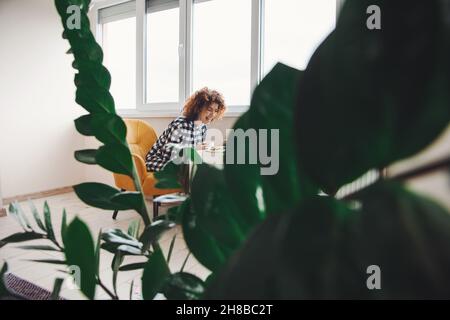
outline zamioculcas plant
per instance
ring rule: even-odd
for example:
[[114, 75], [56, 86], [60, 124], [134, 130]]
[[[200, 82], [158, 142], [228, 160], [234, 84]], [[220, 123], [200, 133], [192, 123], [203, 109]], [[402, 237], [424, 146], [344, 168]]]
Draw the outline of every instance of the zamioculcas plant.
[[[80, 288], [91, 299], [98, 284], [114, 298], [118, 295], [103, 285], [98, 270], [99, 248], [114, 253], [113, 274], [126, 270], [143, 269], [143, 298], [152, 299], [158, 292], [170, 299], [235, 298], [449, 298], [450, 236], [450, 217], [447, 211], [428, 199], [407, 190], [401, 180], [384, 179], [343, 199], [334, 197], [340, 188], [372, 169], [381, 170], [395, 161], [414, 155], [434, 141], [450, 122], [450, 61], [449, 0], [418, 1], [347, 0], [335, 29], [316, 51], [304, 72], [278, 63], [255, 89], [249, 110], [238, 119], [233, 129], [279, 129], [279, 171], [276, 175], [262, 176], [259, 171], [264, 164], [225, 164], [223, 171], [202, 163], [197, 165], [190, 187], [190, 196], [181, 206], [172, 209], [160, 220], [151, 223], [125, 138], [126, 128], [121, 118], [115, 114], [114, 103], [109, 91], [110, 75], [102, 65], [102, 52], [90, 31], [87, 16], [89, 0], [55, 0], [65, 30], [63, 35], [70, 43], [76, 70], [77, 102], [90, 113], [75, 121], [79, 133], [95, 137], [104, 144], [100, 149], [76, 152], [76, 158], [84, 163], [97, 164], [111, 171], [128, 175], [134, 179], [137, 191], [123, 193], [106, 185], [84, 184], [75, 187], [77, 195], [89, 205], [108, 210], [135, 209], [143, 219], [145, 227], [141, 235], [136, 224], [130, 225], [128, 233], [115, 229], [102, 232], [95, 246], [85, 224], [78, 219], [61, 229], [63, 244], [57, 243], [46, 224], [40, 233], [30, 230], [19, 207], [15, 204], [10, 210], [24, 226], [25, 232], [3, 239], [4, 243], [46, 238], [53, 243], [54, 249], [64, 252], [66, 260], [56, 262], [77, 265], [89, 275]], [[181, 223], [184, 238], [193, 256], [213, 273], [205, 282], [183, 271], [171, 275], [168, 265], [171, 253], [165, 258], [156, 239], [173, 226]], [[178, 166], [170, 162], [157, 176], [161, 188], [179, 187]], [[369, 30], [366, 26], [366, 8], [375, 3], [382, 11], [382, 30]], [[69, 30], [66, 25], [69, 5], [78, 5], [82, 10], [81, 29]], [[371, 290], [368, 272], [378, 269], [382, 280], [380, 290]], [[142, 255], [149, 261], [142, 264], [122, 264], [126, 255]], [[450, 159], [444, 159], [438, 167], [449, 167]], [[77, 251], [81, 242], [86, 251], [81, 255]], [[229, 139], [227, 150], [238, 145]]]

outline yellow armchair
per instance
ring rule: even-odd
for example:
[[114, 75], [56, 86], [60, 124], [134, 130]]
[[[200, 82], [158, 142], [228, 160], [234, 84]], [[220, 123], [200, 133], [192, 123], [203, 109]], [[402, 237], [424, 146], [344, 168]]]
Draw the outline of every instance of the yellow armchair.
[[[154, 129], [144, 121], [133, 119], [124, 119], [127, 129], [127, 141], [131, 150], [132, 154], [144, 193], [147, 196], [152, 196], [154, 198], [161, 195], [183, 191], [180, 189], [159, 189], [155, 187], [157, 181], [153, 172], [147, 172], [144, 159], [157, 139], [157, 136]], [[135, 187], [131, 178], [125, 175], [118, 174], [114, 174], [115, 185], [123, 191], [135, 191]], [[118, 211], [115, 211], [113, 215], [113, 219], [116, 219]], [[154, 216], [157, 214], [154, 206]]]

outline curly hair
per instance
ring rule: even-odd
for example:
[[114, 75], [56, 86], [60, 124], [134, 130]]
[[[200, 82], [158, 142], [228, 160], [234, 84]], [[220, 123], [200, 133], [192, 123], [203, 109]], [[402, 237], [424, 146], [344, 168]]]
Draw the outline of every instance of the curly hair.
[[193, 121], [197, 120], [199, 116], [203, 109], [215, 103], [218, 105], [218, 111], [216, 116], [211, 120], [214, 121], [220, 119], [223, 115], [226, 110], [226, 107], [223, 95], [216, 91], [208, 88], [204, 87], [193, 94], [186, 102], [183, 109], [183, 115], [188, 119]]

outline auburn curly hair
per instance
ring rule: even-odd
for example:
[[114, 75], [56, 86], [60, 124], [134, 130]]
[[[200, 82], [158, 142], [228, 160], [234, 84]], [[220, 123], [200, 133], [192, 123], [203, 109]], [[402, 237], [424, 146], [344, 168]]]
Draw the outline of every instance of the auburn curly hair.
[[204, 87], [193, 94], [186, 102], [183, 109], [183, 115], [188, 119], [192, 121], [198, 120], [199, 116], [203, 109], [215, 103], [218, 105], [218, 109], [217, 114], [211, 121], [219, 120], [223, 115], [226, 109], [226, 107], [223, 95], [217, 91]]

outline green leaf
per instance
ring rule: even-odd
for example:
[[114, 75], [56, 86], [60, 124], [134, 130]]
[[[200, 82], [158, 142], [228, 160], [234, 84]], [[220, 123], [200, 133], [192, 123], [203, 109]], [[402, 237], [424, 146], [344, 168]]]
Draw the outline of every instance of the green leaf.
[[67, 229], [67, 214], [66, 209], [63, 209], [62, 219], [61, 226], [61, 236], [64, 237]]
[[111, 76], [109, 72], [103, 65], [83, 60], [79, 60], [77, 64], [77, 68], [79, 71], [79, 73], [75, 75], [75, 86], [99, 86], [106, 90], [110, 90], [111, 80]]
[[145, 228], [139, 240], [144, 246], [144, 250], [147, 250], [153, 242], [157, 241], [164, 233], [172, 229], [176, 226], [176, 224], [170, 221], [163, 220], [159, 220], [152, 223], [152, 224]]
[[0, 248], [4, 246], [9, 243], [15, 243], [29, 241], [31, 240], [44, 239], [46, 235], [34, 232], [26, 232], [24, 233], [16, 233], [5, 238], [1, 240], [0, 241]]
[[34, 231], [26, 215], [22, 209], [22, 208], [18, 202], [16, 202], [16, 210], [17, 214], [21, 221], [23, 221], [23, 222], [27, 229]]
[[171, 275], [167, 281], [165, 285], [164, 292], [165, 297], [170, 300], [197, 300], [201, 298], [204, 293], [205, 289], [204, 282], [199, 278], [194, 275], [187, 273], [177, 273]]
[[206, 229], [197, 222], [198, 218], [192, 207], [190, 197], [180, 206], [180, 211], [182, 212], [183, 220], [182, 226], [184, 238], [189, 248], [197, 260], [210, 270], [217, 270], [226, 262], [226, 253], [224, 250], [210, 234], [207, 229]]
[[97, 139], [105, 144], [126, 144], [126, 137], [127, 129], [125, 124], [123, 120], [118, 116], [114, 114], [101, 113], [91, 114], [91, 120], [90, 124], [94, 134]]
[[228, 193], [228, 188], [225, 182], [224, 172], [206, 164], [203, 164], [198, 166], [191, 188], [192, 190], [191, 201], [194, 211], [197, 216], [197, 223], [209, 233], [223, 247], [228, 249], [230, 253], [237, 249], [246, 238], [246, 235], [249, 229], [242, 218], [238, 209]]
[[88, 86], [79, 86], [76, 92], [76, 102], [90, 113], [115, 113], [114, 101], [111, 95], [107, 90], [100, 87], [93, 88]]
[[161, 249], [157, 249], [150, 257], [145, 267], [143, 272], [142, 283], [142, 292], [144, 300], [153, 300], [156, 294], [162, 290], [167, 278], [170, 276], [170, 271]]
[[102, 244], [102, 248], [113, 253], [121, 251], [125, 254], [142, 255], [143, 248], [143, 244], [136, 239], [124, 233], [119, 229], [109, 229], [102, 233], [101, 238], [106, 242]]
[[60, 278], [56, 278], [54, 284], [53, 289], [51, 295], [50, 300], [58, 300], [59, 298], [60, 293], [64, 279]]
[[94, 242], [87, 225], [77, 218], [75, 218], [72, 223], [68, 226], [64, 240], [65, 253], [68, 266], [79, 266], [81, 273], [81, 280], [80, 289], [89, 299], [93, 299], [95, 295], [96, 283], [96, 259]]
[[[326, 197], [318, 197], [304, 202], [289, 214], [271, 216], [254, 232], [246, 244], [234, 258], [232, 263], [220, 275], [208, 290], [207, 299], [419, 299], [448, 299], [450, 295], [448, 270], [450, 266], [450, 254], [448, 248], [450, 237], [450, 216], [448, 212], [430, 200], [420, 197], [404, 189], [401, 185], [391, 182], [381, 182], [367, 188], [345, 203]], [[367, 268], [373, 265], [380, 267], [382, 290], [367, 290], [368, 275]], [[256, 264], [265, 268], [254, 268]]]
[[[369, 30], [366, 26], [366, 9], [374, 1], [364, 0], [360, 1], [350, 1], [345, 4], [335, 31], [320, 45], [311, 59], [299, 86], [297, 111], [296, 118], [299, 166], [328, 193], [333, 194], [339, 187], [356, 179], [371, 169], [384, 167], [398, 160], [414, 155], [432, 142], [450, 122], [450, 93], [448, 89], [450, 80], [448, 53], [448, 35], [445, 31], [444, 2], [436, 1], [425, 2], [416, 1], [405, 8], [392, 1], [378, 1], [383, 14], [383, 32]], [[419, 66], [416, 61], [423, 61]]]
[[114, 256], [111, 267], [113, 271], [113, 287], [115, 295], [117, 296], [117, 278], [119, 270], [120, 267], [124, 259], [124, 257], [121, 251], [118, 251]]
[[89, 114], [90, 115], [84, 115], [78, 118], [73, 122], [75, 122], [75, 126], [78, 132], [86, 136], [94, 136], [94, 131], [93, 131], [91, 123], [93, 115]]
[[137, 238], [139, 233], [140, 225], [140, 220], [134, 220], [130, 222], [127, 233], [128, 233], [128, 235], [134, 238]]
[[74, 156], [76, 160], [82, 163], [86, 164], [93, 165], [97, 164], [96, 157], [98, 153], [98, 150], [92, 149], [88, 149], [90, 150], [85, 150], [75, 151]]
[[102, 167], [106, 169], [115, 173], [127, 175], [133, 178], [133, 162], [131, 154], [129, 148], [121, 144], [108, 144], [100, 147], [96, 154], [96, 163]]
[[95, 264], [96, 276], [99, 277], [100, 275], [100, 260], [101, 244], [101, 240], [102, 230], [100, 230], [97, 238], [97, 242], [95, 248], [95, 258], [96, 262]]
[[169, 264], [172, 254], [174, 247], [174, 246], [176, 239], [177, 234], [175, 234], [172, 239], [170, 245], [167, 257], [167, 263]]
[[114, 188], [104, 184], [98, 183], [85, 183], [74, 186], [74, 190], [78, 197], [85, 203], [90, 206], [106, 210], [116, 210], [116, 209], [121, 211], [126, 210], [133, 209], [131, 206], [122, 204], [111, 200], [116, 195], [120, 194], [120, 191]]
[[10, 204], [8, 210], [10, 213], [21, 226], [24, 230], [25, 232], [29, 232], [31, 229], [31, 227], [27, 225], [27, 222], [23, 219], [23, 215], [19, 214], [19, 210], [20, 206], [18, 202], [15, 202]]
[[154, 173], [154, 177], [158, 180], [154, 187], [161, 189], [176, 189], [182, 187], [180, 183], [181, 175], [181, 166], [175, 164], [170, 160], [164, 167], [163, 169]]
[[29, 206], [31, 211], [38, 226], [42, 231], [47, 232], [46, 228], [45, 228], [44, 224], [41, 219], [40, 215], [36, 207], [32, 201], [28, 200]]
[[146, 265], [146, 263], [144, 262], [142, 263], [135, 263], [122, 266], [118, 269], [121, 271], [129, 271], [143, 269]]
[[56, 241], [56, 238], [53, 229], [51, 218], [51, 214], [49, 206], [47, 202], [48, 201], [45, 201], [44, 206], [44, 218], [45, 226], [47, 231], [47, 235], [49, 239]]
[[149, 222], [149, 218], [147, 214], [147, 210], [145, 204], [142, 194], [139, 192], [122, 192], [111, 197], [111, 201], [119, 206], [125, 207], [129, 209], [133, 209], [138, 212], [145, 222]]
[[2, 297], [8, 295], [9, 292], [8, 291], [5, 284], [5, 276], [8, 271], [8, 266], [7, 262], [5, 262], [0, 270], [0, 297]]

